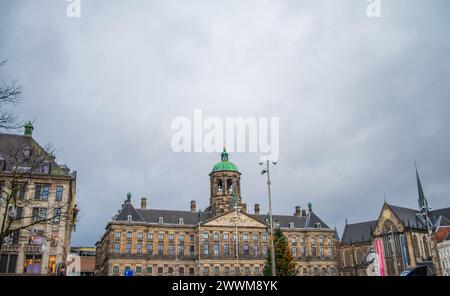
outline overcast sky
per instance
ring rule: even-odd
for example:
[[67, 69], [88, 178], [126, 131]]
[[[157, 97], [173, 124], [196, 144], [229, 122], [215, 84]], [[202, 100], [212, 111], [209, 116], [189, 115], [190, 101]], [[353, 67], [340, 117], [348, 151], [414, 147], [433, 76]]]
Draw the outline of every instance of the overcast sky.
[[[417, 200], [414, 161], [418, 163], [425, 191], [433, 208], [450, 207], [450, 116], [450, 72], [450, 1], [382, 0], [381, 19], [369, 18], [366, 14], [367, 1], [361, 0], [312, 0], [160, 1], [82, 0], [82, 19], [67, 18], [65, 0], [1, 0], [0, 5], [0, 60], [9, 60], [1, 75], [2, 80], [18, 80], [24, 87], [23, 102], [19, 108], [21, 119], [35, 121], [34, 137], [42, 144], [50, 142], [58, 148], [58, 161], [78, 171], [77, 200], [81, 209], [80, 222], [72, 241], [72, 245], [93, 245], [103, 233], [106, 224], [117, 211], [130, 190], [137, 207], [142, 196], [148, 196], [150, 208], [188, 210], [190, 200], [194, 199], [203, 210], [209, 203], [209, 172], [220, 157], [218, 153], [173, 153], [170, 144], [172, 134], [170, 126], [175, 116], [192, 117], [194, 108], [202, 108], [204, 116], [280, 116], [280, 159], [272, 173], [273, 183], [274, 213], [292, 214], [296, 205], [306, 208], [311, 201], [314, 211], [330, 226], [342, 230], [345, 219], [356, 222], [377, 218], [385, 196], [388, 202], [396, 205], [417, 208]], [[260, 175], [259, 153], [231, 153], [230, 158], [242, 173], [242, 195], [252, 213], [254, 203], [260, 203], [262, 212], [267, 212], [266, 178]]]

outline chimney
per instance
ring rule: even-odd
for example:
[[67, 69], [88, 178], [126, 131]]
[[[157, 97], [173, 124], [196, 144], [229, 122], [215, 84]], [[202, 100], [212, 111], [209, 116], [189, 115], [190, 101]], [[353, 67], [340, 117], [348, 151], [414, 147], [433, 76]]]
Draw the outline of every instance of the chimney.
[[299, 217], [303, 216], [302, 215], [301, 207], [300, 206], [296, 206], [295, 209], [295, 211], [294, 216]]
[[255, 204], [254, 207], [255, 216], [256, 215], [260, 215], [260, 205], [259, 204]]
[[194, 200], [192, 200], [190, 204], [191, 210], [191, 212], [196, 212], [196, 201]]
[[147, 208], [147, 199], [148, 198], [144, 197], [142, 198], [141, 199], [141, 209], [144, 210]]

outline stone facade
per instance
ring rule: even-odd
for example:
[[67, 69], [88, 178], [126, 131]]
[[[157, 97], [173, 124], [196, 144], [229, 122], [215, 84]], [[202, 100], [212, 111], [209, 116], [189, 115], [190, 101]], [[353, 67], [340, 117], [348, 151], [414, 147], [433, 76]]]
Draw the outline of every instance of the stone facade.
[[[224, 155], [225, 151], [222, 155], [222, 162], [216, 165], [210, 175], [211, 193], [209, 207], [203, 212], [196, 212], [196, 202], [191, 201], [191, 211], [179, 211], [147, 209], [147, 199], [142, 199], [140, 208], [133, 207], [130, 195], [116, 217], [107, 225], [105, 234], [96, 245], [96, 275], [123, 275], [128, 270], [137, 275], [261, 275], [266, 261], [270, 238], [265, 216], [259, 214], [259, 205], [255, 205], [255, 213], [250, 215], [240, 197], [240, 174], [232, 163], [228, 163], [228, 154]], [[274, 215], [274, 220], [289, 240], [294, 256], [299, 275], [337, 275], [337, 253], [335, 235], [335, 230], [330, 228], [316, 216], [311, 207], [308, 212], [302, 211], [297, 207], [293, 216]]]
[[[9, 216], [13, 211], [17, 212], [13, 220], [11, 229], [20, 229], [11, 234], [1, 243], [0, 256], [0, 274], [10, 273], [17, 274], [39, 274], [43, 275], [54, 274], [57, 264], [65, 261], [69, 252], [71, 233], [74, 222], [72, 218], [75, 204], [76, 172], [72, 172], [65, 166], [57, 165], [52, 155], [45, 155], [49, 160], [40, 171], [34, 171], [26, 176], [15, 174], [15, 163], [7, 157], [13, 151], [20, 151], [17, 153], [37, 153], [43, 149], [32, 139], [29, 124], [28, 129], [28, 134], [23, 135], [0, 134], [0, 191], [1, 196], [0, 217]], [[39, 217], [53, 217], [52, 220], [34, 224], [32, 219], [42, 219]], [[17, 190], [16, 197], [10, 198], [12, 190]], [[20, 184], [20, 189], [13, 189], [15, 183]], [[58, 216], [54, 214], [56, 210], [60, 211]]]

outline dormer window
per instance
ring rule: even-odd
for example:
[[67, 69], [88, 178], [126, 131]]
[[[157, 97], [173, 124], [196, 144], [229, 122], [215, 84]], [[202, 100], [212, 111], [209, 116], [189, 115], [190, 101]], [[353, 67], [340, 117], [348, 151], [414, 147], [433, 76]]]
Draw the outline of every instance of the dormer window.
[[31, 155], [31, 149], [30, 147], [26, 147], [23, 149], [23, 153], [25, 158], [29, 158]]
[[42, 165], [41, 169], [41, 173], [45, 174], [49, 174], [50, 172], [50, 163], [46, 162], [45, 161]]
[[315, 224], [316, 228], [320, 229], [321, 227], [321, 223], [317, 223]]
[[180, 217], [178, 220], [178, 224], [181, 225], [185, 224], [184, 223], [184, 219]]
[[158, 223], [160, 224], [164, 224], [164, 220], [163, 217], [159, 217]]
[[295, 227], [294, 222], [290, 222], [289, 224], [289, 228], [294, 229]]
[[128, 215], [127, 217], [127, 221], [130, 222], [132, 222], [132, 215]]

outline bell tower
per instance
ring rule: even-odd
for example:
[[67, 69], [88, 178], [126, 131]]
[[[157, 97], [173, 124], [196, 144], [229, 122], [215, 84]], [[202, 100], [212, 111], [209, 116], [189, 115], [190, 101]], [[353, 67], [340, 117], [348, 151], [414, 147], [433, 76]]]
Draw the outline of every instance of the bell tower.
[[245, 204], [242, 203], [240, 185], [240, 173], [236, 165], [229, 161], [229, 155], [225, 147], [221, 155], [221, 161], [214, 165], [212, 172], [210, 174], [210, 186], [211, 190], [210, 201], [210, 211], [214, 216], [233, 209], [233, 196], [237, 196], [237, 205], [241, 207], [243, 212], [245, 209]]

